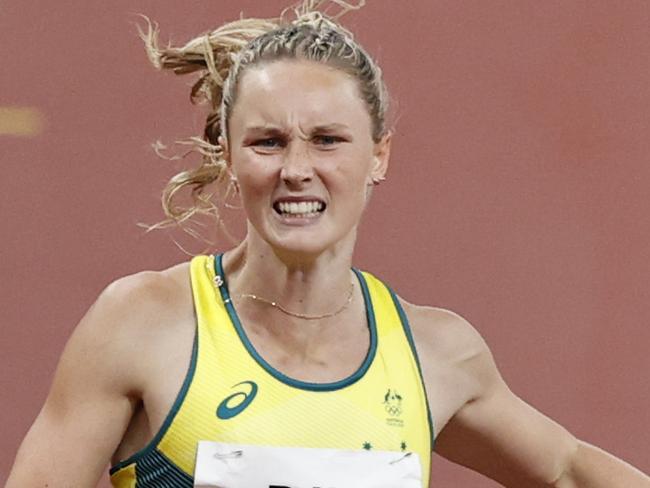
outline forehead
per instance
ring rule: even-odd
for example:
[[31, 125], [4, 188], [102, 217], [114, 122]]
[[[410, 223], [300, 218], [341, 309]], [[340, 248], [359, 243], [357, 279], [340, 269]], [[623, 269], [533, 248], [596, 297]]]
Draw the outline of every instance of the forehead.
[[370, 123], [370, 118], [355, 78], [341, 70], [325, 64], [306, 60], [277, 60], [250, 67], [243, 74], [239, 82], [235, 104], [231, 116], [233, 126], [238, 123], [249, 124], [262, 124], [266, 123], [285, 124], [296, 122], [307, 124], [340, 123], [366, 130]]

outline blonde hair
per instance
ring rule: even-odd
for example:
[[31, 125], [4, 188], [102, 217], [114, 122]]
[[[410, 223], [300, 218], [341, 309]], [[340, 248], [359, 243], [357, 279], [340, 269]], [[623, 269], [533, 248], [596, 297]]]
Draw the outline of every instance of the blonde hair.
[[[372, 120], [372, 136], [376, 143], [386, 132], [385, 122], [388, 105], [388, 98], [380, 68], [354, 39], [353, 34], [338, 23], [338, 19], [347, 12], [361, 8], [366, 0], [360, 0], [355, 4], [342, 0], [303, 0], [299, 5], [286, 8], [277, 19], [241, 18], [195, 38], [180, 47], [159, 47], [159, 27], [145, 16], [147, 27], [146, 32], [137, 26], [149, 59], [156, 69], [168, 69], [179, 75], [198, 72], [202, 74], [191, 88], [190, 99], [193, 104], [208, 104], [210, 109], [202, 135], [175, 142], [192, 147], [182, 156], [167, 157], [160, 152], [166, 147], [159, 142], [153, 145], [158, 155], [166, 159], [179, 159], [197, 151], [201, 156], [201, 163], [198, 167], [181, 172], [172, 177], [162, 192], [162, 205], [167, 219], [150, 227], [152, 229], [178, 225], [193, 236], [200, 237], [188, 224], [194, 216], [206, 215], [215, 219], [219, 227], [223, 228], [219, 210], [228, 200], [232, 191], [219, 137], [228, 138], [228, 118], [236, 100], [238, 83], [248, 66], [281, 59], [306, 59], [331, 65], [351, 75], [358, 80], [359, 89]], [[186, 189], [190, 189], [191, 205], [178, 204], [179, 195]]]

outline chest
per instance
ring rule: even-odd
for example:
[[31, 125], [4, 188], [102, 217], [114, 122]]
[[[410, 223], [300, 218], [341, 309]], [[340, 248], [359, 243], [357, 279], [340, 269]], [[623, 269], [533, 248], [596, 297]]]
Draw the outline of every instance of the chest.
[[[279, 336], [267, 328], [258, 331], [250, 320], [244, 327], [226, 300], [226, 307], [215, 306], [213, 302], [198, 303], [195, 333], [179, 335], [165, 351], [145, 393], [140, 417], [129, 428], [133, 440], [146, 441], [140, 469], [155, 457], [157, 462], [163, 459], [167, 470], [177, 470], [191, 477], [196, 462], [197, 446], [202, 440], [238, 444], [350, 450], [380, 450], [418, 453], [425, 463], [422, 473], [427, 473], [431, 444], [430, 422], [419, 370], [404, 328], [387, 297], [373, 296], [374, 309], [367, 298], [367, 322], [309, 342], [300, 342], [300, 336]], [[115, 457], [122, 458], [131, 453], [127, 452]]]
[[250, 343], [246, 353], [254, 357], [260, 356], [262, 365], [281, 374], [285, 377], [308, 383], [334, 383], [350, 376], [361, 367], [371, 348], [371, 336], [365, 321], [351, 321], [331, 324], [327, 327], [320, 329], [319, 333], [311, 336], [298, 329], [288, 328], [281, 322], [270, 326], [249, 321], [242, 328], [243, 341]]
[[376, 337], [372, 337], [364, 354], [344, 375], [314, 381], [313, 376], [284, 368], [280, 370], [257, 350], [237, 346], [243, 341], [230, 343], [224, 339], [204, 344], [199, 353], [191, 384], [169, 429], [170, 435], [162, 440], [160, 448], [181, 467], [191, 469], [195, 453], [182, 447], [195, 445], [202, 440], [236, 444], [358, 450], [416, 451], [422, 455], [429, 453], [429, 432], [426, 406], [418, 381], [417, 371], [406, 368], [402, 360], [377, 344]]

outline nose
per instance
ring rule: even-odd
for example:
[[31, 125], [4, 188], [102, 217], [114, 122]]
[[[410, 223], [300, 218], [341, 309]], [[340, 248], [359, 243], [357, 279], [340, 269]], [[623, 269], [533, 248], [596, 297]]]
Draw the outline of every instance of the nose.
[[314, 172], [310, 155], [305, 143], [302, 141], [292, 141], [288, 146], [285, 154], [280, 176], [287, 186], [292, 187], [300, 187], [307, 183], [311, 182], [314, 176]]

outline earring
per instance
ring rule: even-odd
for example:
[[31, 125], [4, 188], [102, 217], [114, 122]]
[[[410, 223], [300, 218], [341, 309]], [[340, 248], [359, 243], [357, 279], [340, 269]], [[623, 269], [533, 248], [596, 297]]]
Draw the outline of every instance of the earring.
[[229, 191], [231, 186], [232, 187], [234, 191], [235, 195], [239, 193], [239, 188], [237, 178], [233, 175], [231, 174], [230, 176]]
[[230, 180], [226, 189], [223, 205], [227, 208], [231, 209], [238, 210], [243, 208], [241, 204], [241, 197], [240, 202], [238, 206], [230, 204], [228, 201], [231, 196], [234, 195], [236, 196], [240, 194], [238, 182], [235, 176], [231, 174], [230, 176]]

